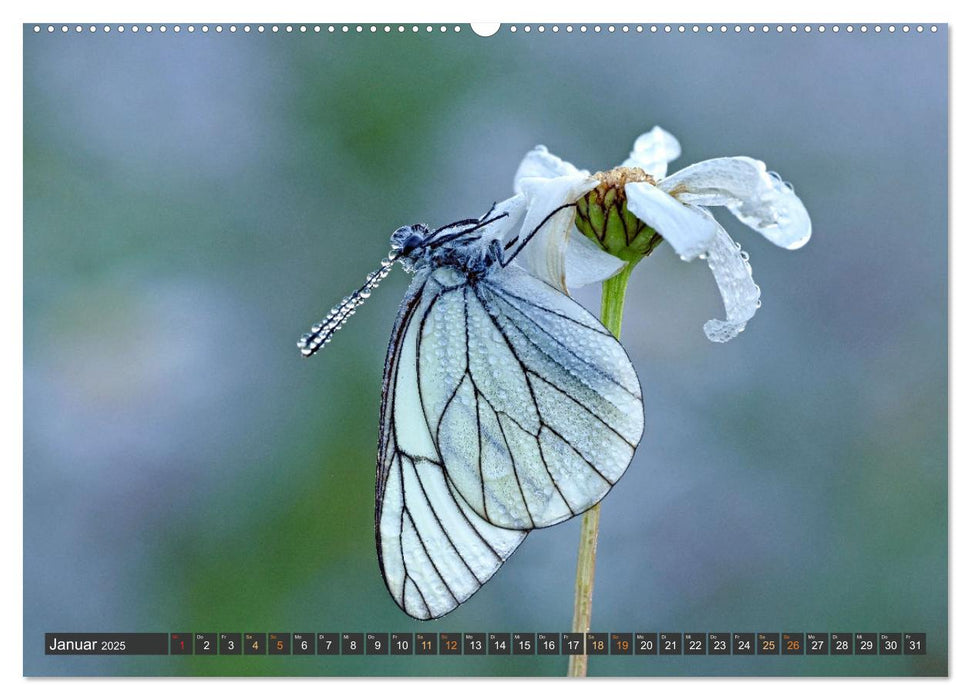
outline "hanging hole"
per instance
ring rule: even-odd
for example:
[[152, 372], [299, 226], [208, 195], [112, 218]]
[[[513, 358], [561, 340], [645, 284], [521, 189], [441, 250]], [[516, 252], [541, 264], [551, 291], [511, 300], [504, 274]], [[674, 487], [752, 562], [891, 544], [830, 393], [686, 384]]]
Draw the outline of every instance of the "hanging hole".
[[472, 23], [471, 26], [473, 32], [480, 37], [488, 37], [497, 33], [501, 27], [500, 23]]

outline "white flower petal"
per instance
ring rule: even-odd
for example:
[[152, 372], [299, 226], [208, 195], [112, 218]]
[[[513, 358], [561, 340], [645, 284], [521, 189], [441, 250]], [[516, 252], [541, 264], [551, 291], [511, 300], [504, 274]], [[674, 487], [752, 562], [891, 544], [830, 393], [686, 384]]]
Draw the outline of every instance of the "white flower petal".
[[625, 187], [628, 210], [662, 236], [684, 260], [690, 260], [705, 252], [716, 234], [722, 228], [708, 214], [699, 208], [683, 204], [660, 189], [649, 184], [650, 183], [628, 183]]
[[[569, 175], [576, 175], [581, 173], [575, 166], [550, 153], [544, 145], [538, 145], [527, 154], [521, 162], [514, 177], [514, 192], [522, 192], [521, 181], [527, 178], [554, 178]], [[588, 174], [585, 170], [583, 174]]]
[[751, 268], [740, 248], [720, 226], [707, 254], [707, 262], [714, 276], [726, 309], [726, 320], [711, 319], [704, 324], [704, 331], [711, 342], [727, 342], [744, 330], [747, 322], [753, 317], [759, 307], [760, 290], [752, 278]]
[[639, 167], [657, 179], [663, 178], [666, 174], [668, 163], [678, 158], [681, 154], [680, 144], [674, 136], [659, 127], [655, 126], [652, 130], [638, 137], [628, 159], [622, 165], [626, 167]]
[[517, 194], [509, 198], [495, 204], [487, 218], [492, 219], [506, 213], [506, 216], [480, 229], [480, 238], [487, 240], [493, 238], [508, 240], [518, 234], [522, 226], [523, 220], [527, 210], [527, 201], [525, 195]]
[[573, 226], [569, 232], [566, 251], [566, 284], [568, 288], [575, 288], [607, 279], [618, 273], [626, 265], [624, 261], [606, 252], [599, 246]]
[[550, 214], [565, 204], [572, 203], [597, 186], [598, 181], [583, 173], [578, 171], [573, 174], [553, 178], [537, 177], [527, 177], [518, 182], [520, 191], [525, 195], [528, 209], [519, 234], [519, 242], [524, 241], [527, 236], [533, 236], [516, 258], [517, 262], [535, 276], [567, 293], [566, 260], [570, 231], [574, 228], [575, 208], [571, 207], [562, 209], [551, 216]]
[[757, 195], [761, 181], [761, 173], [766, 171], [763, 163], [747, 157], [724, 157], [706, 160], [687, 166], [658, 183], [658, 187], [683, 201], [705, 206], [725, 206], [729, 204], [750, 199]]
[[738, 204], [731, 204], [727, 207], [740, 221], [757, 231], [776, 245], [791, 250], [800, 248], [808, 242], [811, 236], [811, 221], [806, 208], [790, 187], [777, 176], [763, 172], [763, 185], [758, 198]]
[[706, 206], [725, 206], [742, 222], [760, 233], [776, 245], [790, 249], [800, 248], [811, 237], [811, 222], [807, 211], [799, 198], [776, 174], [767, 172], [765, 164], [761, 161], [746, 157], [709, 159], [689, 166], [664, 179], [658, 186], [683, 202]]

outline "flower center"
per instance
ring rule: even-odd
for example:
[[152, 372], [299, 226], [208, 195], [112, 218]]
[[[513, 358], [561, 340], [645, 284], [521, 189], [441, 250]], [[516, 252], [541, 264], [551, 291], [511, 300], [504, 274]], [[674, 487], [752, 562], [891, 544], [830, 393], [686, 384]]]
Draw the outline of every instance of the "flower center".
[[639, 167], [617, 167], [605, 172], [597, 172], [592, 176], [601, 183], [592, 191], [597, 193], [598, 200], [602, 203], [609, 190], [618, 190], [620, 198], [625, 199], [623, 191], [625, 185], [629, 182], [646, 182], [652, 185], [656, 185], [654, 178]]
[[577, 203], [576, 226], [584, 235], [598, 243], [603, 250], [625, 260], [636, 261], [649, 254], [662, 240], [658, 234], [628, 211], [624, 187], [630, 182], [645, 182], [654, 186], [657, 182], [641, 168], [618, 167], [609, 171], [596, 173], [592, 176], [600, 183]]

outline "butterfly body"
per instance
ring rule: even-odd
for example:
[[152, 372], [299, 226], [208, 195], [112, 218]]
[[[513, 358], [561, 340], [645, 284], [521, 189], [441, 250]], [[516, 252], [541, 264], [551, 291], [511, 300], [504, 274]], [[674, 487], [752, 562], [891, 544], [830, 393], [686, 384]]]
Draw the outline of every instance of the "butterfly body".
[[502, 247], [498, 239], [483, 237], [477, 230], [469, 232], [470, 225], [447, 236], [441, 233], [454, 225], [432, 232], [422, 223], [397, 229], [391, 238], [392, 249], [399, 249], [398, 259], [407, 271], [414, 272], [429, 268], [453, 268], [465, 274], [469, 281], [474, 281], [484, 276], [487, 272], [503, 262]]

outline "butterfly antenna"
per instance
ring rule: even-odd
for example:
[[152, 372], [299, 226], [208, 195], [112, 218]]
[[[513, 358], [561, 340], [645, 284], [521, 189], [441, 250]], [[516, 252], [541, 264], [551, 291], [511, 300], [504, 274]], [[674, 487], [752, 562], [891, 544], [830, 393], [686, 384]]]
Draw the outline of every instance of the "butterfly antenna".
[[433, 242], [437, 245], [457, 237], [454, 233], [445, 239], [441, 240], [436, 240], [437, 237], [447, 230], [462, 227], [473, 227], [462, 230], [458, 235], [463, 235], [469, 232], [474, 231], [483, 226], [507, 215], [505, 213], [496, 219], [488, 220], [490, 216], [495, 210], [498, 205], [495, 201], [486, 213], [480, 217], [460, 220], [449, 223], [442, 226], [433, 231], [429, 237], [425, 240], [426, 245]]
[[369, 297], [371, 293], [390, 272], [400, 252], [398, 248], [393, 248], [383, 260], [379, 268], [368, 275], [363, 285], [351, 294], [343, 298], [339, 304], [331, 309], [327, 316], [299, 339], [297, 346], [304, 357], [309, 357], [315, 353], [324, 345], [330, 342], [333, 336]]

